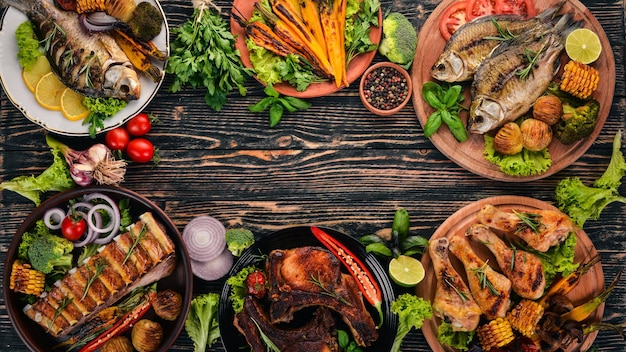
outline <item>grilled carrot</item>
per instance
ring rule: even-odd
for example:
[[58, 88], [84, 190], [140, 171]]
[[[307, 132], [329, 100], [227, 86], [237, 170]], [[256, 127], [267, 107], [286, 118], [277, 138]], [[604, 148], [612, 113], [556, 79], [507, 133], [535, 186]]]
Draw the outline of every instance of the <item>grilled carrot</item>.
[[311, 32], [316, 39], [320, 44], [324, 44], [323, 47], [325, 50], [325, 40], [323, 31], [320, 20], [319, 7], [317, 0], [296, 0], [298, 1], [303, 22]]
[[264, 23], [259, 21], [255, 21], [246, 26], [246, 32], [248, 37], [252, 39], [254, 43], [276, 54], [284, 57], [290, 54], [298, 54], [297, 50], [283, 40], [268, 26]]
[[116, 42], [129, 59], [133, 66], [137, 69], [143, 72], [155, 82], [159, 80], [161, 76], [161, 71], [153, 64], [148, 56], [144, 52], [137, 42], [132, 39], [129, 35], [120, 30], [116, 29], [110, 32]]
[[345, 49], [343, 45], [344, 31], [339, 18], [339, 14], [343, 2], [344, 14], [345, 18], [345, 0], [321, 0], [320, 5], [320, 16], [326, 42], [326, 46], [330, 63], [333, 69], [336, 87], [339, 87], [347, 81], [345, 70]]
[[565, 295], [567, 294], [578, 285], [583, 275], [588, 272], [591, 268], [597, 264], [600, 259], [600, 256], [595, 256], [587, 262], [580, 265], [575, 271], [552, 284], [548, 291], [544, 295], [540, 302], [539, 302], [542, 306], [547, 307], [549, 298], [557, 294], [561, 295]]

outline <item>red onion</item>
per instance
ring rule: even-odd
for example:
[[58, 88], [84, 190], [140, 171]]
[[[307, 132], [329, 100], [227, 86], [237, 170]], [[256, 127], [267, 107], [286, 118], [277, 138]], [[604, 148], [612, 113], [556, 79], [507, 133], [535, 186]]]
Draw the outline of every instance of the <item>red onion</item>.
[[[93, 242], [99, 244], [105, 244], [109, 242], [118, 234], [121, 220], [121, 216], [120, 211], [115, 201], [109, 197], [101, 193], [91, 193], [83, 197], [83, 201], [91, 202], [96, 199], [105, 201], [107, 206], [103, 206], [103, 204], [95, 205], [94, 208], [103, 209], [106, 211], [110, 211], [111, 224], [104, 229], [98, 229], [94, 228], [94, 232], [99, 233], [105, 233], [109, 232], [104, 238], [96, 237]], [[87, 219], [91, 228], [92, 214], [95, 212], [92, 208]]]
[[110, 16], [103, 12], [95, 12], [87, 14], [85, 13], [79, 15], [79, 23], [83, 29], [90, 33], [108, 31], [114, 29], [119, 21], [115, 17]]
[[53, 230], [57, 230], [61, 228], [62, 222], [66, 215], [64, 211], [60, 208], [51, 208], [45, 212], [43, 220], [45, 224], [49, 229]]
[[209, 261], [219, 256], [226, 247], [225, 236], [226, 231], [224, 225], [218, 220], [209, 216], [198, 216], [190, 221], [185, 227], [182, 235], [190, 257], [194, 260], [201, 262]]
[[219, 279], [226, 275], [230, 270], [234, 262], [234, 258], [232, 254], [228, 249], [224, 249], [218, 256], [209, 261], [202, 262], [194, 260], [190, 261], [193, 274], [202, 279], [207, 281], [211, 281]]

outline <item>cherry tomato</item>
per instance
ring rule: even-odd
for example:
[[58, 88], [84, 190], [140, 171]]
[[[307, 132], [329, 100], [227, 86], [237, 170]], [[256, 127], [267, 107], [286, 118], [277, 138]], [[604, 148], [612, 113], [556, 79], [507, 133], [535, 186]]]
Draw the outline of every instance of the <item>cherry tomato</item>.
[[133, 136], [141, 136], [147, 134], [150, 130], [152, 126], [152, 122], [151, 118], [148, 114], [144, 113], [139, 113], [128, 121], [125, 127], [129, 134]]
[[122, 127], [117, 127], [107, 132], [105, 136], [105, 142], [108, 147], [112, 150], [119, 150], [123, 151], [127, 148], [130, 138], [128, 132]]
[[467, 1], [458, 1], [451, 4], [444, 12], [441, 17], [439, 24], [439, 28], [442, 35], [446, 41], [449, 40], [452, 35], [459, 27], [467, 22], [466, 16], [467, 6]]
[[263, 298], [266, 293], [266, 281], [264, 273], [258, 270], [257, 270], [247, 275], [246, 284], [247, 293], [254, 296], [258, 298]]
[[495, 9], [496, 13], [501, 14], [513, 14], [522, 16], [526, 18], [530, 18], [535, 16], [537, 14], [536, 9], [534, 4], [534, 0], [496, 0], [496, 4]]
[[142, 163], [146, 163], [152, 160], [155, 151], [152, 143], [148, 140], [144, 138], [137, 138], [130, 141], [126, 149], [126, 153], [132, 161]]
[[498, 0], [468, 0], [467, 5], [466, 16], [468, 21], [481, 16], [487, 15], [491, 15], [496, 13], [495, 4]]
[[85, 231], [87, 227], [86, 220], [79, 215], [70, 214], [64, 218], [61, 224], [61, 231], [63, 236], [67, 239], [71, 241], [75, 241], [81, 238]]

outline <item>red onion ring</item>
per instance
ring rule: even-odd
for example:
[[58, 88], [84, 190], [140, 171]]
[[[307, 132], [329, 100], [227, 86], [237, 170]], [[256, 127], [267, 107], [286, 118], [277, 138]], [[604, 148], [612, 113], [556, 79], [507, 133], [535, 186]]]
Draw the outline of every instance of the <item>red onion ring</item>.
[[61, 228], [62, 222], [66, 215], [63, 209], [59, 208], [51, 208], [45, 212], [43, 219], [45, 224], [49, 229], [53, 230], [57, 230]]
[[[102, 200], [110, 207], [111, 213], [110, 212], [111, 218], [112, 226], [111, 232], [104, 237], [96, 237], [92, 242], [99, 244], [105, 244], [111, 241], [119, 231], [121, 220], [121, 214], [118, 206], [115, 201], [109, 197], [101, 193], [91, 193], [83, 197], [83, 201], [90, 202], [97, 199]], [[104, 231], [99, 233], [104, 233], [108, 231]], [[92, 217], [89, 215], [88, 220]], [[98, 205], [93, 206], [98, 208]], [[107, 228], [111, 227], [109, 225]]]
[[[109, 233], [116, 229], [119, 225], [115, 226], [115, 213], [113, 209], [109, 206], [105, 204], [97, 204], [90, 209], [87, 215], [86, 219], [89, 226], [97, 233]], [[98, 210], [103, 210], [109, 214], [111, 220], [106, 227], [101, 227], [101, 223], [99, 226], [94, 218], [97, 213], [99, 215]]]
[[218, 220], [209, 216], [198, 216], [190, 221], [184, 228], [182, 236], [189, 254], [190, 258], [200, 262], [206, 262], [214, 259], [221, 254], [226, 246], [225, 239], [225, 226]]

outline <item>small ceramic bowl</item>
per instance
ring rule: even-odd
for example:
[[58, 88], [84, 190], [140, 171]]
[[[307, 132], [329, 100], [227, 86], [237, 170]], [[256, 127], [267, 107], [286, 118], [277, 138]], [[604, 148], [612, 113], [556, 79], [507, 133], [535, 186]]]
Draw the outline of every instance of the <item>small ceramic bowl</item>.
[[387, 62], [380, 62], [372, 66], [365, 71], [361, 78], [359, 89], [359, 93], [361, 100], [365, 107], [373, 113], [382, 116], [389, 116], [398, 112], [407, 104], [411, 97], [412, 91], [412, 84], [410, 75], [405, 69], [395, 63]]

